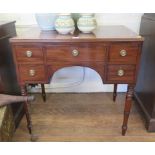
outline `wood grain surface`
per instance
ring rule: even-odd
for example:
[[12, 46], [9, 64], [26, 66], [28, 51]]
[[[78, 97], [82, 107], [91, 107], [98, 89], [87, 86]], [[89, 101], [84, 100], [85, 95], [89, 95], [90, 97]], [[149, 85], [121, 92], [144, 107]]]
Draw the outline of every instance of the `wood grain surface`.
[[94, 30], [93, 33], [89, 34], [84, 34], [79, 31], [78, 30], [74, 32], [74, 34], [65, 35], [61, 35], [59, 34], [55, 31], [42, 31], [38, 28], [34, 28], [28, 29], [28, 30], [21, 33], [18, 36], [11, 39], [10, 40], [11, 42], [18, 43], [25, 42], [29, 43], [40, 42], [62, 42], [82, 42], [89, 42], [116, 41], [123, 41], [121, 40], [128, 41], [142, 41], [145, 39], [126, 27], [124, 26], [119, 26], [113, 25], [115, 26], [98, 26], [97, 29]]
[[[139, 114], [139, 110], [134, 104], [130, 115], [129, 122], [128, 130], [126, 136], [122, 136], [121, 133], [122, 118], [124, 106], [125, 94], [117, 94], [116, 104], [112, 100], [112, 93], [90, 93], [88, 94], [47, 94], [47, 99], [46, 103], [42, 102], [41, 95], [36, 94], [36, 101], [31, 104], [31, 113], [33, 125], [33, 134], [37, 141], [99, 141], [155, 141], [155, 133], [148, 133], [145, 128], [143, 120]], [[24, 117], [19, 127], [15, 134], [13, 141], [30, 141], [30, 136], [27, 131], [26, 124], [26, 120]]]

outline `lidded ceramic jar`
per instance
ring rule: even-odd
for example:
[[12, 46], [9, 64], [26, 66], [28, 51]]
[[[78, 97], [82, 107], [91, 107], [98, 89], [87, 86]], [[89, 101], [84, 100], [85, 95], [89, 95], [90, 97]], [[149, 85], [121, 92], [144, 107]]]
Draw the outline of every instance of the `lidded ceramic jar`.
[[85, 13], [81, 14], [81, 16], [78, 21], [77, 24], [79, 30], [84, 33], [90, 33], [95, 29], [97, 25], [96, 20], [93, 13]]
[[73, 33], [75, 29], [75, 25], [70, 13], [63, 13], [62, 15], [62, 13], [58, 15], [58, 17], [55, 22], [55, 29], [59, 32], [57, 33], [64, 34]]

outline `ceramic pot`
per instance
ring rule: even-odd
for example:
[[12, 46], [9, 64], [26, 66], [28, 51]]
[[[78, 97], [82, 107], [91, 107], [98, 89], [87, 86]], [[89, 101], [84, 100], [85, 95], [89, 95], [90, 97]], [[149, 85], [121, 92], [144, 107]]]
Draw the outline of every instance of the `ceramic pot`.
[[94, 16], [94, 14], [90, 13], [83, 13], [85, 14], [81, 14], [81, 16], [78, 21], [77, 24], [79, 30], [84, 33], [90, 33], [95, 29], [97, 25], [96, 20]]
[[71, 16], [71, 14], [66, 14], [68, 13], [64, 14], [59, 14], [58, 17], [55, 22], [55, 27], [58, 32], [58, 33], [63, 34], [73, 33], [75, 29], [75, 25], [73, 20]]
[[73, 13], [71, 14], [72, 16], [73, 21], [74, 19], [75, 26], [77, 29], [77, 22], [80, 17], [80, 13]]
[[46, 31], [51, 30], [55, 30], [55, 26], [54, 25], [56, 18], [57, 15], [53, 13], [42, 13], [38, 14], [35, 14], [35, 16], [37, 23], [39, 26], [41, 30]]

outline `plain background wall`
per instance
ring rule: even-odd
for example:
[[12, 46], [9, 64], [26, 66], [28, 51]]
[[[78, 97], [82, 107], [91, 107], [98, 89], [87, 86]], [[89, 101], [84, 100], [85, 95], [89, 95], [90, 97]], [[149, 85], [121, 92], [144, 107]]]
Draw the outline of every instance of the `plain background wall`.
[[[46, 91], [49, 92], [109, 92], [113, 91], [113, 85], [103, 85], [100, 76], [93, 70], [88, 68], [78, 67], [68, 67], [70, 68], [65, 68], [60, 70], [56, 72], [51, 80], [52, 82], [48, 85], [46, 85]], [[112, 13], [105, 13], [101, 14], [97, 14], [95, 15], [98, 25], [124, 25], [131, 29], [132, 30], [137, 33], [139, 33], [139, 29], [141, 17], [144, 14], [140, 13], [116, 13], [118, 14]], [[19, 27], [32, 26], [36, 26], [37, 24], [35, 18], [35, 14], [28, 14], [30, 13], [24, 14], [25, 13], [17, 14], [13, 14], [9, 13], [7, 14], [1, 13], [0, 16], [0, 20], [16, 20], [16, 24], [17, 28]], [[126, 85], [119, 85], [118, 90], [118, 91], [122, 92], [126, 91]], [[32, 90], [35, 91], [40, 91], [40, 87], [39, 86]]]

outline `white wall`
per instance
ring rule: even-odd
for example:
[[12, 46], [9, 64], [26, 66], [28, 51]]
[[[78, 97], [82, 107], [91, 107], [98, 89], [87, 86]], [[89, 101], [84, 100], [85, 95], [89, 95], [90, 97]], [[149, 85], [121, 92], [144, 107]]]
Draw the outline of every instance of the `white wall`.
[[[50, 85], [46, 85], [46, 91], [53, 92], [101, 92], [101, 91], [105, 92], [109, 92], [113, 90], [113, 85], [103, 85], [100, 76], [94, 71], [92, 69], [80, 67], [71, 67], [63, 69], [62, 69], [58, 71], [54, 74], [54, 76]], [[113, 14], [102, 13], [104, 14], [96, 14], [96, 20], [97, 18], [98, 25], [124, 25], [136, 32], [139, 33], [140, 19], [141, 19], [142, 13], [135, 13], [117, 14], [111, 13]], [[0, 14], [0, 20], [17, 20], [16, 25], [17, 27], [27, 25], [29, 26], [36, 25], [35, 16], [34, 14], [25, 14], [21, 13], [23, 14]], [[119, 85], [119, 89], [118, 90], [122, 92], [127, 90], [126, 89], [126, 85]], [[39, 90], [40, 92], [40, 88], [38, 87], [39, 88], [34, 90], [34, 91]]]
[[[105, 13], [101, 14], [96, 14], [96, 18], [99, 25], [124, 25], [128, 27], [134, 31], [138, 33], [139, 31], [139, 27], [140, 21], [142, 14], [142, 13], [109, 13]], [[35, 14], [25, 13], [16, 14], [6, 13], [0, 13], [0, 20], [16, 20], [16, 25], [19, 26], [27, 25], [32, 26], [30, 25], [35, 25], [37, 24], [35, 18]]]

